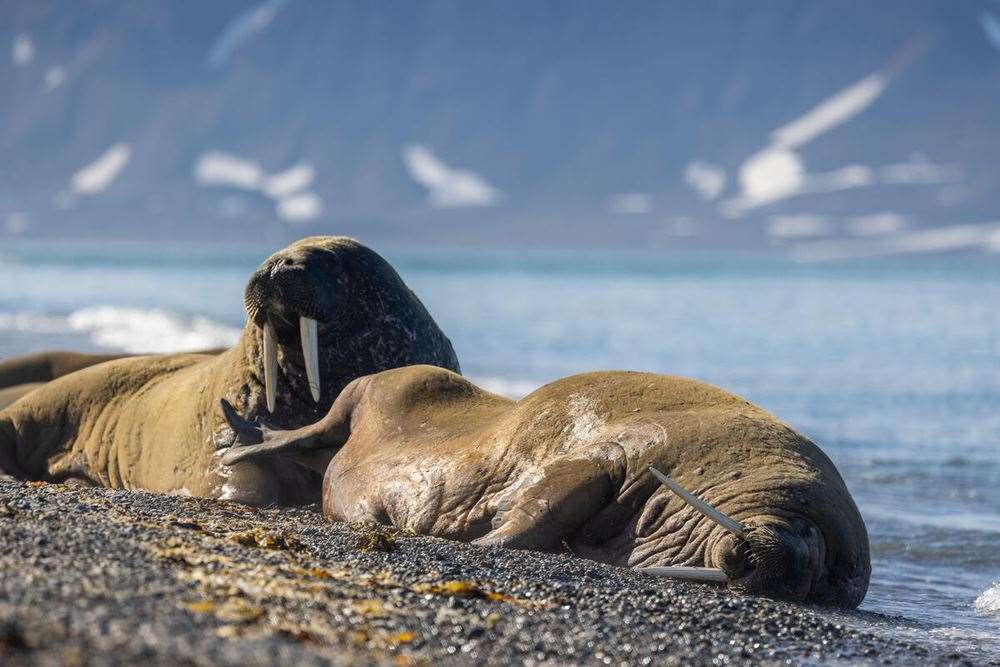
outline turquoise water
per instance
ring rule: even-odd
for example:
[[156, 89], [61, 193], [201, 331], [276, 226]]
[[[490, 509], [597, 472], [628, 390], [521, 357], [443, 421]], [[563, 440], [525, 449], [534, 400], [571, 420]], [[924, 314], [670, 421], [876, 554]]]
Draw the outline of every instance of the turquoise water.
[[[584, 370], [622, 368], [688, 375], [723, 386], [771, 410], [821, 444], [841, 470], [868, 524], [873, 546], [873, 581], [863, 608], [909, 619], [913, 624], [878, 629], [1000, 656], [1000, 539], [1000, 257], [940, 257], [844, 264], [797, 264], [784, 259], [753, 256], [452, 251], [381, 248], [452, 339], [466, 374], [496, 391], [518, 396], [551, 379]], [[0, 248], [0, 357], [45, 348], [160, 350], [213, 346], [231, 340], [242, 323], [241, 295], [247, 276], [272, 248], [200, 248], [180, 246], [20, 244]]]

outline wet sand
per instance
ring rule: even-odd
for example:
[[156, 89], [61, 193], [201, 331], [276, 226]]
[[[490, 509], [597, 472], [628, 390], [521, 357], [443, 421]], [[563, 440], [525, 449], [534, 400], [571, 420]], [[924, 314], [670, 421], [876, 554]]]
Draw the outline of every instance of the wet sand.
[[[0, 479], [0, 664], [188, 664], [211, 665], [391, 663], [709, 664], [784, 663], [960, 664], [974, 661], [957, 653], [939, 654], [921, 645], [891, 638], [894, 620], [861, 612], [831, 614], [822, 610], [742, 595], [700, 585], [663, 580], [569, 556], [486, 548], [394, 532], [383, 528], [326, 523], [315, 508], [259, 510], [225, 502]], [[877, 634], [857, 626], [887, 628]]]

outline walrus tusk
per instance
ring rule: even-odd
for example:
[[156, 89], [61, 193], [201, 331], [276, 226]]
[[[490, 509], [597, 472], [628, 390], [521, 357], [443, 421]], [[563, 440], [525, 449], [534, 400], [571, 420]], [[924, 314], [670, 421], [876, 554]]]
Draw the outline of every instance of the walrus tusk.
[[686, 502], [707, 517], [729, 531], [741, 538], [746, 538], [746, 529], [742, 524], [721, 512], [685, 489], [677, 483], [652, 466], [649, 466], [650, 471], [665, 485]]
[[269, 413], [273, 413], [275, 409], [277, 376], [277, 369], [278, 365], [277, 356], [277, 347], [274, 329], [270, 322], [265, 322], [263, 329], [264, 378], [267, 409]]
[[315, 319], [300, 317], [300, 334], [306, 372], [310, 390], [315, 402], [320, 402], [321, 389], [319, 361], [318, 335], [317, 331], [318, 325]]
[[670, 578], [707, 583], [729, 583], [729, 578], [721, 568], [676, 566], [667, 566], [665, 567], [649, 567], [639, 568], [640, 572], [654, 576]]

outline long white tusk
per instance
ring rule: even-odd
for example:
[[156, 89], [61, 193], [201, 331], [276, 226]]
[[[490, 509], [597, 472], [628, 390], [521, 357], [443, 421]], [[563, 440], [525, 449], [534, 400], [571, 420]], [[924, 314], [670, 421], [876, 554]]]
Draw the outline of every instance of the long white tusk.
[[707, 583], [729, 583], [729, 578], [721, 568], [697, 567], [675, 566], [667, 566], [665, 567], [649, 567], [639, 568], [639, 571], [653, 576], [670, 578]]
[[650, 471], [665, 485], [689, 504], [705, 516], [739, 537], [746, 538], [746, 529], [741, 523], [724, 514], [706, 502], [688, 491], [655, 468], [650, 465]]
[[316, 320], [300, 316], [300, 334], [308, 382], [312, 396], [317, 404], [320, 400], [321, 388], [319, 361], [318, 332], [318, 324]]
[[270, 322], [265, 322], [263, 330], [264, 378], [267, 409], [269, 413], [273, 413], [275, 409], [276, 390], [277, 378], [277, 347], [274, 330]]

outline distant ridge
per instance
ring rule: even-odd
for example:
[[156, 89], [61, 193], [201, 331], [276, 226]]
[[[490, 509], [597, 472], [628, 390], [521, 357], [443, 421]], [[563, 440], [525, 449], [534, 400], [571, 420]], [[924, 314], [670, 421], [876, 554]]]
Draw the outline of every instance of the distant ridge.
[[[852, 255], [852, 248], [921, 248], [922, 252], [1000, 247], [994, 228], [1000, 217], [1000, 2], [826, 2], [605, 3], [533, 2], [313, 3], [299, 1], [88, 4], [40, 1], [6, 6], [0, 40], [0, 239], [5, 235], [146, 238], [285, 238], [331, 231], [399, 241], [492, 245], [783, 248]], [[905, 235], [954, 225], [977, 229], [936, 249]]]

